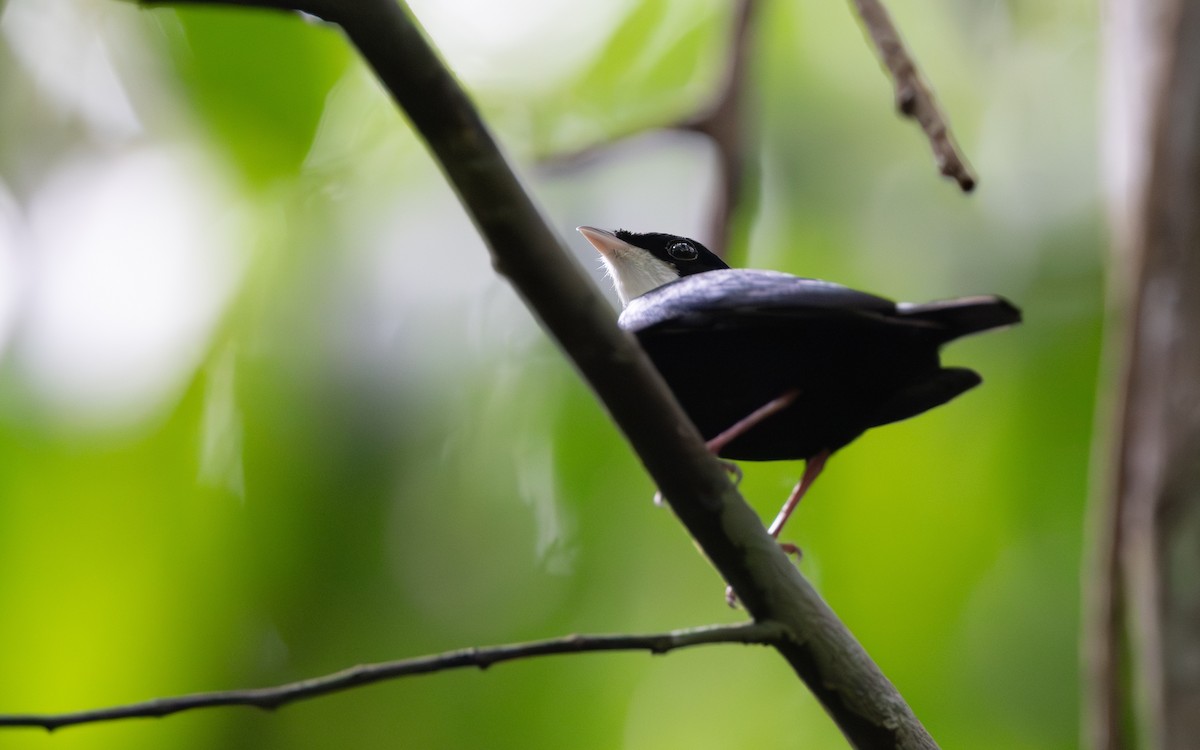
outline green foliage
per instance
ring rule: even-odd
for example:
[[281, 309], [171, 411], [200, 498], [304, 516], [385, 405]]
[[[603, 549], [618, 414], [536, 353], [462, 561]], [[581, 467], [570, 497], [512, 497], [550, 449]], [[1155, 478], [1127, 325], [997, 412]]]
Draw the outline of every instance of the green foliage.
[[222, 8], [182, 8], [177, 11], [177, 24], [167, 25], [168, 53], [180, 80], [181, 91], [203, 127], [210, 132], [218, 147], [229, 151], [231, 159], [254, 183], [269, 183], [279, 179], [295, 179], [309, 150], [331, 88], [343, 73], [351, 55], [340, 35], [330, 28], [298, 22], [279, 13]]
[[[123, 46], [113, 73], [136, 105], [141, 127], [115, 136], [54, 90], [9, 35], [0, 36], [0, 118], [20, 90], [38, 127], [0, 128], [0, 283], [9, 268], [28, 286], [9, 317], [0, 294], [0, 712], [65, 711], [200, 690], [274, 684], [362, 662], [581, 631], [648, 631], [741, 618], [723, 603], [721, 583], [667, 511], [649, 503], [654, 490], [603, 411], [488, 264], [478, 240], [426, 155], [337, 32], [282, 15], [209, 10], [140, 12], [118, 3], [89, 3], [93, 36]], [[762, 183], [749, 231], [748, 264], [826, 278], [907, 300], [999, 291], [1025, 308], [1024, 326], [953, 345], [945, 359], [981, 370], [986, 385], [923, 417], [872, 432], [836, 456], [789, 528], [805, 555], [801, 564], [945, 747], [1068, 749], [1076, 746], [1079, 568], [1102, 322], [1101, 232], [1094, 180], [1094, 14], [1075, 1], [1054, 14], [1014, 17], [1003, 3], [967, 13], [948, 2], [894, 7], [981, 176], [980, 193], [967, 199], [939, 179], [916, 129], [892, 116], [889, 87], [845, 6], [767, 2], [751, 56], [755, 90], [747, 99]], [[571, 657], [400, 681], [263, 714], [239, 709], [60, 731], [2, 733], [2, 748], [626, 747], [841, 747], [841, 739], [804, 688], [769, 650], [728, 647], [674, 654]], [[185, 147], [237, 168], [213, 214], [245, 216], [233, 238], [213, 221], [211, 255], [234, 254], [236, 283], [209, 320], [154, 319], [142, 299], [155, 288], [154, 263], [127, 269], [135, 284], [97, 297], [138, 325], [165, 325], [182, 344], [161, 350], [176, 379], [153, 401], [98, 422], [41, 353], [45, 279], [11, 258], [39, 258], [40, 221], [73, 222], [46, 185], [77, 160], [118, 160], [136, 149]], [[724, 5], [684, 0], [645, 0], [591, 30], [608, 41], [545, 92], [515, 99], [466, 81], [496, 115], [498, 136], [514, 154], [573, 147], [673, 119], [708, 99], [728, 43]], [[679, 220], [690, 156], [646, 156], [616, 179], [595, 165], [552, 176], [520, 164], [559, 231], [652, 203], [662, 230], [702, 235], [706, 225]], [[743, 492], [765, 518], [774, 513], [801, 467], [747, 464]], [[69, 308], [72, 352], [90, 350], [89, 311]], [[161, 216], [162, 206], [129, 206], [117, 220], [131, 232]], [[487, 39], [487, 16], [471, 16], [455, 49]], [[36, 1], [8, 6], [2, 31], [42, 13]], [[597, 265], [581, 241], [571, 239], [587, 268]], [[197, 289], [213, 268], [197, 262]]]
[[668, 0], [646, 0], [635, 5], [613, 31], [592, 62], [552, 94], [541, 101], [530, 102], [539, 125], [534, 145], [537, 152], [550, 157], [558, 151], [583, 148], [616, 137], [647, 130], [687, 116], [691, 111], [708, 103], [719, 83], [728, 44], [728, 10], [706, 2], [681, 3]]

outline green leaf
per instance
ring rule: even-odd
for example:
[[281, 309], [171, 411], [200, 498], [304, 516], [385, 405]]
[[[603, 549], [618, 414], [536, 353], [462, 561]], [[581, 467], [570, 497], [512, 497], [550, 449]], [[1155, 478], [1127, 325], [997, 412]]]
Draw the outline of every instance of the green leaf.
[[250, 182], [262, 185], [298, 172], [309, 150], [330, 91], [346, 69], [350, 56], [344, 40], [332, 29], [302, 22], [299, 18], [279, 13], [256, 13], [238, 9], [201, 9], [177, 10], [178, 25], [169, 36], [171, 56], [190, 103], [215, 140], [228, 151]]

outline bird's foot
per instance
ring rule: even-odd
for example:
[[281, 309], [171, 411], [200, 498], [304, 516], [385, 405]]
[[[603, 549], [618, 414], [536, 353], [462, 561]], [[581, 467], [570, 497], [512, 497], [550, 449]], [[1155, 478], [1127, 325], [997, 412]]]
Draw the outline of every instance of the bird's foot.
[[787, 555], [795, 557], [798, 564], [802, 560], [803, 554], [802, 549], [794, 543], [788, 542], [780, 542], [779, 545], [782, 551]]
[[[789, 542], [780, 542], [779, 545], [781, 549], [785, 554], [796, 558], [797, 565], [801, 561], [803, 554], [802, 549], [796, 544]], [[739, 608], [739, 601], [737, 596], [732, 587], [727, 585], [725, 591], [725, 600], [729, 607], [735, 609]]]
[[731, 475], [731, 481], [735, 487], [739, 486], [744, 476], [743, 472], [737, 464], [731, 461], [720, 460], [720, 463], [727, 473]]

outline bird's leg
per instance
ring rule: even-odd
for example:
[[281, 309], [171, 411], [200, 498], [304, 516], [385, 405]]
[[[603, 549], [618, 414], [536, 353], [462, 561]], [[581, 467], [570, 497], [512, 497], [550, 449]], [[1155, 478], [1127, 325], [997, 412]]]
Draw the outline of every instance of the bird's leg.
[[[730, 443], [764, 421], [771, 416], [789, 407], [801, 393], [798, 389], [792, 389], [763, 405], [707, 442], [707, 447], [716, 456]], [[731, 586], [726, 586], [725, 597], [728, 605], [732, 608], [737, 608], [737, 597]], [[741, 480], [741, 471], [733, 463], [723, 462], [730, 471], [736, 470], [737, 481]], [[799, 549], [789, 543], [782, 546], [788, 554], [799, 554]]]
[[707, 446], [714, 455], [718, 455], [729, 443], [741, 436], [771, 416], [785, 409], [793, 403], [799, 394], [799, 389], [792, 389], [760, 407], [725, 430], [707, 442]]
[[[825, 464], [830, 455], [830, 450], [823, 450], [806, 461], [805, 469], [800, 480], [793, 489], [787, 500], [768, 530], [769, 535], [777, 540], [784, 525], [808, 490], [822, 471]], [[780, 547], [784, 553], [799, 558], [802, 550], [792, 542], [780, 542]], [[725, 594], [726, 601], [731, 608], [736, 608], [738, 600], [731, 586], [727, 586]]]
[[[778, 539], [783, 527], [803, 497], [821, 472], [830, 454], [829, 450], [824, 450], [807, 460], [804, 471], [800, 480], [793, 489], [787, 500], [767, 531], [771, 536]], [[799, 555], [799, 549], [792, 543], [780, 543], [786, 553]]]
[[[830, 455], [830, 451], [824, 450], [806, 461], [805, 469], [800, 480], [793, 489], [787, 500], [767, 532], [777, 540], [784, 525], [810, 487], [822, 471], [825, 463]], [[780, 542], [781, 549], [787, 554], [799, 557], [801, 553], [800, 547], [791, 542]], [[731, 586], [727, 586], [725, 594], [726, 601], [731, 608], [737, 608], [737, 597]]]
[[[709, 450], [714, 456], [719, 456], [720, 452], [731, 442], [744, 434], [771, 416], [785, 409], [793, 403], [799, 394], [799, 389], [793, 389], [776, 398], [760, 407], [728, 428], [706, 443]], [[734, 486], [739, 485], [743, 477], [743, 472], [734, 462], [721, 460], [721, 464], [733, 477]], [[661, 501], [656, 495], [656, 503]]]

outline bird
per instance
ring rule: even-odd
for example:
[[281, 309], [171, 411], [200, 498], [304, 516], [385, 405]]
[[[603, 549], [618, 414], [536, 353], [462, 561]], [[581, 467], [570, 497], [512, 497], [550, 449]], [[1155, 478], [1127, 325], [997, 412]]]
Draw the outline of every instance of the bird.
[[[945, 403], [983, 382], [981, 376], [970, 368], [941, 366], [940, 347], [957, 338], [1021, 322], [1020, 309], [999, 295], [975, 296], [918, 304], [899, 302], [826, 281], [767, 270], [734, 269], [696, 240], [672, 234], [605, 230], [583, 225], [577, 229], [599, 253], [623, 307], [617, 325], [634, 335], [714, 454], [723, 459], [751, 461], [804, 460], [804, 472], [768, 531], [777, 541], [785, 523], [823, 469], [828, 458], [870, 429], [912, 417]], [[799, 554], [795, 545], [783, 543], [785, 551]]]

